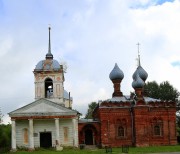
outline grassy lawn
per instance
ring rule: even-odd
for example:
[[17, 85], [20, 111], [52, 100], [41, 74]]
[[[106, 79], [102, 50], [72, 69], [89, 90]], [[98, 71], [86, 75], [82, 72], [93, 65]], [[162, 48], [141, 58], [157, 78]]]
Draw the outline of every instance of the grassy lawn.
[[[35, 154], [61, 154], [59, 153], [66, 154], [104, 154], [106, 153], [105, 149], [86, 150], [86, 149], [81, 150], [77, 149], [65, 149], [62, 151], [58, 151], [60, 152], [53, 150], [42, 149], [35, 151], [31, 152], [25, 151], [19, 151], [12, 154], [30, 154], [28, 153]], [[178, 146], [166, 146], [150, 147], [143, 147], [139, 148], [131, 147], [129, 149], [129, 154], [141, 154], [150, 153], [167, 152], [180, 152], [180, 145], [176, 145]], [[122, 153], [122, 149], [120, 148], [113, 148], [112, 150], [112, 154], [120, 154]]]

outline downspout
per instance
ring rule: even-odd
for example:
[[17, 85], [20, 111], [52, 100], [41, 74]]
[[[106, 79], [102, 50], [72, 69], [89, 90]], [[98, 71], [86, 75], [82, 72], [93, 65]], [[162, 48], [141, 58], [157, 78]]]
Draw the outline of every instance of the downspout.
[[170, 131], [169, 118], [169, 109], [167, 107], [168, 115], [168, 140], [170, 146]]
[[132, 106], [130, 109], [131, 117], [131, 121], [132, 135], [132, 145], [134, 145], [134, 131], [133, 124], [134, 126], [133, 114], [133, 110], [132, 112], [133, 108]]
[[[110, 138], [109, 140], [110, 137], [110, 132], [109, 121], [109, 117], [111, 116], [108, 116], [108, 135], [107, 133], [108, 137], [108, 145], [109, 143]], [[110, 110], [109, 108], [109, 112], [110, 114]]]
[[132, 145], [135, 146], [135, 128], [134, 115], [134, 105], [132, 105], [130, 109], [131, 116], [131, 120], [132, 134]]

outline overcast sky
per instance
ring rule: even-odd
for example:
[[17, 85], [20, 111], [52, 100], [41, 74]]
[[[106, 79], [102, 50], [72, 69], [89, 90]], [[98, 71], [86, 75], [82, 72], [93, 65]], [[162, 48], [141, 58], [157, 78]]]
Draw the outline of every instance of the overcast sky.
[[4, 115], [4, 122], [8, 123], [9, 119], [7, 113], [34, 101], [34, 78], [33, 71], [37, 63], [41, 60], [45, 59], [45, 56], [48, 51], [48, 25], [51, 24], [51, 47], [54, 58], [61, 63], [66, 62], [68, 67], [65, 77], [64, 87], [68, 92], [70, 91], [73, 98], [73, 108], [84, 114], [86, 113], [88, 104], [93, 101], [104, 100], [112, 97], [113, 89], [113, 85], [109, 78], [109, 74], [116, 63], [124, 73], [124, 78], [121, 85], [121, 90], [124, 95], [129, 95], [133, 89], [131, 85], [133, 80], [132, 75], [136, 69], [137, 65], [136, 59], [138, 55], [137, 43], [141, 43], [140, 47], [141, 65], [146, 70], [149, 75], [147, 81], [155, 81], [159, 82], [167, 81], [180, 91], [180, 0], [12, 0], [0, 0], [0, 80], [1, 84], [0, 93], [0, 105], [1, 111]]

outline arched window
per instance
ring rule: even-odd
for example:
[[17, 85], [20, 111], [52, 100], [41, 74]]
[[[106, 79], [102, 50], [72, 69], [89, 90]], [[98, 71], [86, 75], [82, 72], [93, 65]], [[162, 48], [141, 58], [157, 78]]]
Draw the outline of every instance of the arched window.
[[118, 137], [124, 137], [125, 136], [125, 132], [124, 127], [120, 126], [118, 128]]
[[159, 125], [155, 125], [154, 128], [154, 135], [159, 136], [161, 135], [161, 127]]
[[23, 140], [24, 144], [28, 144], [28, 130], [29, 129], [25, 128], [23, 130]]
[[152, 129], [153, 135], [158, 137], [159, 136], [163, 136], [163, 119], [160, 117], [154, 117], [152, 120]]
[[53, 83], [52, 79], [48, 78], [45, 80], [45, 98], [48, 98], [53, 97]]

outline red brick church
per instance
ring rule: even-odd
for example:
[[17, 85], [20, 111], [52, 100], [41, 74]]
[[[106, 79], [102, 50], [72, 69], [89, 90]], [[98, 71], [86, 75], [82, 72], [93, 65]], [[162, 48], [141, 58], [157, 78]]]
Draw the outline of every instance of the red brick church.
[[106, 146], [119, 147], [123, 145], [135, 146], [139, 147], [143, 146], [162, 145], [173, 145], [177, 144], [176, 133], [176, 103], [171, 101], [163, 101], [145, 96], [143, 88], [148, 75], [146, 71], [142, 67], [139, 60], [139, 64], [136, 70], [133, 75], [133, 79], [132, 86], [135, 91], [135, 95], [129, 96], [124, 96], [120, 89], [122, 80], [123, 80], [124, 76], [123, 72], [120, 69], [116, 63], [114, 67], [109, 76], [112, 82], [114, 87], [114, 91], [112, 95], [112, 98], [99, 102], [98, 105], [93, 112], [93, 119], [80, 119], [78, 124], [79, 136], [79, 143], [81, 144], [102, 146], [102, 147]]

